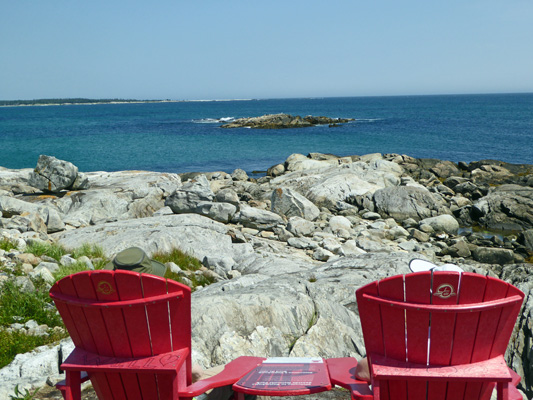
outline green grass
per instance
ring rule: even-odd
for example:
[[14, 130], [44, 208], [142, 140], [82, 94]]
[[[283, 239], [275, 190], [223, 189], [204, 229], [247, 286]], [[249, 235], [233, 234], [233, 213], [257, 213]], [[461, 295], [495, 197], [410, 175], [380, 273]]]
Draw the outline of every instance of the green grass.
[[0, 249], [5, 251], [9, 251], [17, 248], [17, 243], [14, 241], [10, 240], [6, 238], [2, 238], [0, 241]]
[[69, 266], [66, 266], [60, 265], [59, 270], [53, 273], [53, 278], [57, 281], [67, 276], [80, 272], [88, 270], [87, 265], [82, 262], [78, 261]]
[[[153, 254], [152, 258], [162, 263], [173, 262], [183, 270], [190, 271], [198, 271], [202, 266], [201, 262], [197, 259], [185, 253], [178, 249], [174, 249], [169, 252], [158, 252]], [[214, 278], [201, 274], [191, 274], [187, 277], [192, 283], [192, 290], [199, 286], [206, 286], [214, 283]], [[169, 270], [166, 271], [165, 278], [174, 280], [181, 283], [185, 283], [183, 277], [174, 273]]]
[[[52, 302], [48, 294], [48, 288], [41, 279], [34, 282], [36, 290], [29, 293], [22, 293], [16, 285], [14, 279], [8, 279], [0, 288], [0, 368], [10, 363], [17, 354], [27, 352], [39, 346], [56, 342], [64, 337], [68, 337], [68, 333], [60, 333], [50, 330], [49, 336], [30, 336], [20, 332], [8, 332], [5, 328], [15, 322], [24, 323], [31, 319], [35, 320], [39, 324], [45, 324], [51, 328], [58, 326], [63, 327], [63, 323], [55, 308], [50, 306]], [[26, 253], [32, 253], [38, 257], [46, 255], [59, 261], [63, 255], [70, 254], [76, 259], [85, 255], [91, 259], [96, 269], [101, 269], [109, 260], [100, 246], [93, 244], [85, 244], [75, 249], [66, 249], [58, 244], [36, 243], [26, 247]], [[164, 253], [160, 252], [153, 255], [154, 259], [163, 263], [174, 262], [182, 269], [194, 272], [199, 270], [203, 266], [199, 260], [177, 249]], [[85, 263], [78, 261], [70, 266], [60, 265], [60, 269], [53, 274], [56, 280], [81, 271], [88, 270]], [[199, 274], [192, 273], [187, 277], [192, 283], [193, 290], [198, 286], [205, 286], [213, 283], [214, 279], [201, 273]], [[10, 250], [17, 246], [12, 242], [3, 238], [0, 242], [0, 248]], [[183, 282], [183, 278], [179, 275], [172, 273], [169, 269], [164, 277]], [[9, 269], [10, 274], [22, 275], [21, 264]], [[23, 393], [21, 399], [28, 394]], [[0, 265], [0, 270], [4, 269]]]
[[25, 252], [34, 254], [35, 256], [40, 257], [44, 255], [48, 256], [58, 261], [59, 261], [63, 255], [67, 254], [65, 248], [60, 245], [56, 244], [51, 244], [39, 242], [34, 242], [25, 248]]
[[152, 256], [153, 259], [162, 263], [173, 262], [181, 268], [185, 270], [194, 271], [198, 270], [202, 266], [201, 262], [197, 259], [185, 253], [178, 249], [174, 249], [167, 253], [161, 252], [154, 253]]
[[56, 312], [55, 308], [51, 308], [46, 304], [51, 304], [51, 299], [49, 298], [48, 291], [43, 287], [41, 282], [36, 282], [36, 290], [29, 293], [24, 293], [20, 291], [13, 280], [6, 280], [0, 290], [0, 326], [6, 326], [16, 322], [24, 323], [31, 319], [41, 324], [45, 324], [51, 327], [56, 326], [62, 326], [62, 320]]
[[68, 334], [62, 335], [55, 333], [48, 336], [32, 336], [16, 331], [12, 332], [8, 332], [0, 327], [0, 369], [12, 362], [16, 355], [28, 352], [39, 346], [57, 342], [61, 339], [68, 336]]
[[84, 256], [86, 256], [92, 259], [95, 258], [101, 258], [105, 259], [106, 257], [103, 249], [99, 245], [91, 243], [85, 243], [81, 246], [71, 251], [72, 258], [77, 258]]
[[31, 336], [17, 331], [11, 332], [7, 332], [4, 328], [15, 322], [24, 323], [31, 319], [35, 320], [39, 324], [46, 324], [51, 328], [57, 326], [63, 326], [63, 322], [54, 307], [50, 307], [51, 300], [42, 282], [36, 282], [36, 290], [29, 293], [24, 293], [20, 292], [13, 280], [7, 280], [0, 289], [0, 368], [10, 363], [17, 354], [27, 352], [39, 346], [55, 342], [68, 335], [55, 332], [47, 336]]

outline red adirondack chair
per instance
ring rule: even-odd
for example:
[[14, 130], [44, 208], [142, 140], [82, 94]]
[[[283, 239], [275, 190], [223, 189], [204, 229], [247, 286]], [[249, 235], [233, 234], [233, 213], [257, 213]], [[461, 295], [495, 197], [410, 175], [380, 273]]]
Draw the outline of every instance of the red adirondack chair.
[[[57, 385], [66, 400], [77, 400], [81, 399], [80, 388], [82, 380], [90, 379], [99, 399], [105, 400], [128, 399], [156, 399], [165, 400], [194, 397], [212, 388], [233, 384], [265, 359], [254, 357], [240, 357], [227, 364], [223, 372], [210, 378], [191, 384], [191, 293], [188, 287], [179, 283], [152, 275], [128, 271], [87, 271], [68, 276], [55, 283], [50, 292], [76, 348], [60, 367], [66, 371], [66, 380]], [[87, 378], [82, 378], [82, 371], [86, 372]]]
[[364, 399], [398, 400], [407, 399], [463, 399], [468, 400], [489, 399], [496, 384], [499, 399], [522, 399], [516, 387], [520, 380], [519, 376], [507, 367], [503, 358], [525, 295], [517, 288], [501, 280], [472, 273], [442, 272], [430, 271], [392, 277], [371, 283], [357, 290], [356, 295], [368, 360], [370, 365], [372, 390], [355, 386], [352, 391], [353, 399]]

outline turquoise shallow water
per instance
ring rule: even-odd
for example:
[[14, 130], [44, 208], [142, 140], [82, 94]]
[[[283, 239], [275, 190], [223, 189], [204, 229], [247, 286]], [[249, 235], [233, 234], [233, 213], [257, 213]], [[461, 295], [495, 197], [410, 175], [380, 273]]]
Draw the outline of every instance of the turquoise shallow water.
[[[230, 172], [238, 167], [248, 171], [263, 170], [286, 159], [292, 153], [320, 152], [341, 155], [365, 154], [374, 152], [407, 154], [415, 157], [444, 159], [454, 161], [472, 161], [484, 159], [497, 159], [513, 163], [533, 163], [533, 94], [506, 94], [498, 95], [420, 96], [259, 100], [64, 106], [0, 107], [0, 166], [11, 168], [34, 168], [40, 154], [50, 155], [73, 162], [81, 171], [138, 169], [171, 172], [208, 171], [222, 170]], [[331, 117], [356, 118], [355, 122], [332, 128], [327, 126], [281, 130], [221, 129], [219, 119], [253, 116], [281, 112], [296, 115], [323, 115]]]

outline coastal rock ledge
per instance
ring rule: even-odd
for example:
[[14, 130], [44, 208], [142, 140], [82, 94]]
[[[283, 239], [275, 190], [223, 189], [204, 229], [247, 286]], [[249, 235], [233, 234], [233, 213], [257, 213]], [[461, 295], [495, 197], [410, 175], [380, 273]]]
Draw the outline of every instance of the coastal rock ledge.
[[294, 128], [298, 128], [309, 127], [317, 125], [326, 125], [335, 126], [338, 124], [346, 123], [355, 120], [348, 118], [332, 118], [321, 116], [307, 116], [303, 117], [286, 114], [280, 113], [282, 114], [273, 114], [256, 117], [244, 118], [237, 119], [221, 126], [223, 128], [239, 128], [246, 127], [258, 129], [271, 129]]
[[[7, 282], [29, 292], [53, 285], [55, 270], [77, 271], [82, 263], [92, 270], [126, 247], [140, 246], [150, 255], [180, 250], [199, 260], [202, 266], [194, 271], [182, 270], [171, 261], [166, 266], [183, 281], [193, 286], [192, 278], [209, 278], [212, 284], [194, 287], [192, 306], [192, 361], [205, 368], [221, 365], [241, 355], [269, 357], [364, 357], [365, 350], [354, 290], [373, 281], [398, 274], [409, 273], [408, 262], [415, 257], [439, 264], [457, 263], [464, 271], [500, 278], [520, 288], [526, 295], [504, 359], [522, 377], [519, 387], [525, 399], [533, 399], [533, 165], [517, 165], [494, 160], [455, 163], [436, 159], [420, 159], [398, 154], [335, 155], [314, 153], [291, 155], [284, 161], [268, 169], [266, 176], [252, 178], [243, 170], [177, 174], [145, 171], [81, 172], [69, 163], [42, 155], [35, 169], [12, 170], [0, 167], [0, 264], [0, 295]], [[74, 347], [69, 339], [51, 346], [43, 346], [18, 356], [0, 370], [0, 400], [16, 396], [13, 389], [32, 390], [65, 379], [57, 368]], [[17, 319], [0, 327], [26, 334], [50, 330], [36, 321]], [[32, 247], [57, 243], [69, 252], [59, 259], [32, 253]], [[80, 257], [74, 249], [97, 243], [102, 253]], [[57, 390], [53, 397], [38, 395], [49, 400], [60, 400]]]

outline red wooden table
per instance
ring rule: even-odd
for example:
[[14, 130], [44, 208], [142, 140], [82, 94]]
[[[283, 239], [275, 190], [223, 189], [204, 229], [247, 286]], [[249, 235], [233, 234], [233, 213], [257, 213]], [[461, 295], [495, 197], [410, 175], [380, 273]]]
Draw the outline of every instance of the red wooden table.
[[233, 385], [233, 390], [239, 394], [238, 399], [244, 399], [243, 393], [264, 396], [284, 396], [303, 395], [316, 393], [324, 391], [331, 390], [332, 386], [329, 376], [327, 365], [322, 358], [275, 357], [267, 359]]

